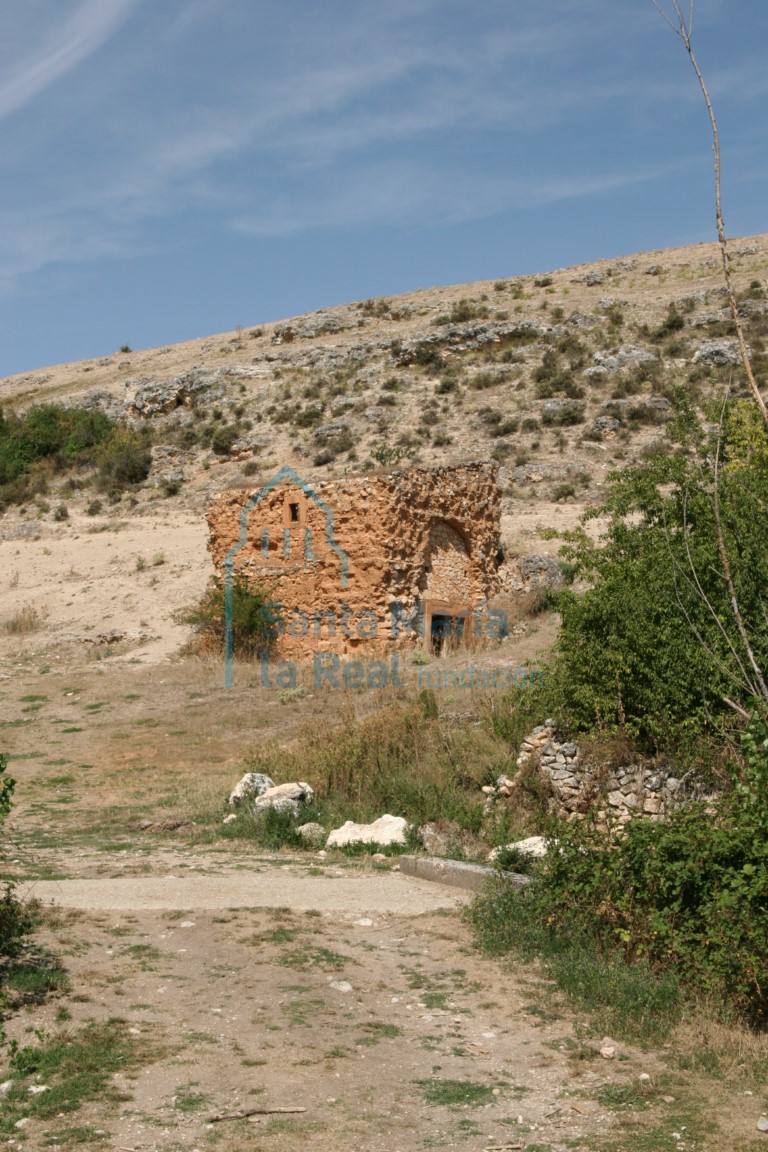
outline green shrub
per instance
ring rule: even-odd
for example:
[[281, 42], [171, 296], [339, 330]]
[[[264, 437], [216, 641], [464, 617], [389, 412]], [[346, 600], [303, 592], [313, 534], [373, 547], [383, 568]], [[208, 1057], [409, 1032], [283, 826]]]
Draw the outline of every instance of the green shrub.
[[[232, 630], [235, 655], [249, 658], [270, 651], [281, 625], [281, 613], [269, 590], [252, 584], [240, 573], [235, 573], [232, 585]], [[225, 582], [218, 576], [214, 581], [200, 603], [179, 615], [181, 622], [194, 626], [201, 647], [216, 650], [223, 650], [225, 635]]]
[[[716, 813], [691, 803], [661, 823], [636, 818], [617, 839], [588, 825], [562, 827], [557, 830], [558, 851], [551, 851], [537, 881], [522, 893], [505, 888], [480, 901], [471, 916], [485, 946], [497, 953], [509, 949], [528, 955], [539, 953], [554, 961], [553, 973], [561, 984], [573, 981], [572, 993], [582, 993], [590, 980], [598, 987], [607, 969], [631, 969], [624, 978], [658, 986], [646, 1004], [648, 1011], [659, 1011], [658, 996], [674, 1007], [674, 987], [721, 1005], [723, 1012], [762, 1028], [768, 1017], [768, 844], [766, 840], [768, 781], [765, 732], [754, 740], [760, 749], [750, 778], [725, 798]], [[582, 972], [576, 981], [573, 977], [574, 966]]]
[[76, 463], [88, 463], [92, 461], [95, 448], [111, 436], [114, 425], [103, 414], [95, 410], [63, 407], [55, 404], [35, 405], [21, 416], [5, 415], [0, 408], [0, 501], [4, 504], [20, 501], [44, 489], [44, 476], [33, 474], [44, 460], [52, 464], [52, 471], [59, 471]]
[[439, 326], [451, 323], [459, 323], [466, 322], [476, 319], [486, 319], [489, 314], [489, 310], [485, 304], [464, 298], [453, 304], [449, 313], [440, 315], [433, 320], [434, 325]]
[[217, 455], [225, 456], [229, 454], [238, 436], [237, 428], [233, 425], [217, 427], [211, 438], [211, 449]]
[[549, 426], [571, 426], [584, 422], [584, 404], [576, 402], [564, 402], [557, 407], [543, 412], [541, 418], [543, 424]]
[[119, 428], [100, 448], [97, 455], [99, 469], [98, 482], [100, 488], [110, 493], [119, 493], [146, 480], [151, 468], [152, 458], [147, 435], [128, 428]]
[[[27, 905], [22, 905], [14, 894], [14, 884], [6, 883], [0, 897], [0, 957], [7, 958], [17, 955], [25, 938], [33, 929], [35, 922], [34, 911]], [[11, 810], [13, 793], [15, 789], [15, 780], [7, 774], [8, 758], [0, 752], [0, 825], [4, 822]], [[0, 1040], [3, 1034], [0, 1025]]]
[[[581, 597], [565, 591], [558, 599], [563, 620], [549, 680], [559, 695], [562, 714], [578, 727], [622, 725], [650, 749], [690, 749], [694, 741], [721, 735], [733, 727], [732, 700], [751, 713], [755, 694], [745, 674], [748, 661], [723, 574], [712, 496], [712, 462], [716, 457], [715, 432], [701, 432], [683, 396], [672, 432], [686, 453], [656, 454], [615, 477], [603, 510], [611, 519], [604, 546], [595, 547], [583, 533], [572, 538], [566, 557], [577, 565], [579, 577], [594, 585]], [[743, 622], [759, 667], [768, 667], [768, 635], [765, 628], [764, 595], [768, 580], [768, 567], [763, 520], [754, 510], [768, 505], [768, 434], [749, 402], [735, 401], [728, 408], [719, 451], [723, 462], [718, 479], [720, 518]]]

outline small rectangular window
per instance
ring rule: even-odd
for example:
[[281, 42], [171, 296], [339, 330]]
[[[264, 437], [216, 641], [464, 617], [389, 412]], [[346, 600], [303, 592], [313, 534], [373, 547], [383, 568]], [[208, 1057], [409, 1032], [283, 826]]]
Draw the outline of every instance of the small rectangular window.
[[290, 519], [292, 523], [299, 523], [299, 503], [290, 503], [289, 507], [290, 511]]

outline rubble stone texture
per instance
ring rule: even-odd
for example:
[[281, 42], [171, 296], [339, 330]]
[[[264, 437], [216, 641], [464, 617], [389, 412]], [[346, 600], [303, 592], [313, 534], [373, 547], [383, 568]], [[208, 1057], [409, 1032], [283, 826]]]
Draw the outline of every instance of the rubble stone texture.
[[451, 467], [402, 469], [317, 484], [311, 491], [290, 473], [271, 489], [225, 491], [212, 501], [208, 510], [209, 550], [220, 575], [229, 554], [234, 573], [243, 572], [252, 584], [268, 588], [273, 600], [283, 606], [274, 653], [282, 658], [301, 659], [317, 651], [344, 655], [387, 650], [429, 641], [433, 616], [463, 617], [467, 629], [481, 626], [483, 605], [499, 587], [501, 495], [496, 464], [474, 463]]
[[[561, 814], [567, 817], [582, 814], [589, 808], [595, 809], [599, 820], [625, 823], [634, 815], [642, 814], [653, 819], [662, 818], [682, 801], [681, 782], [673, 775], [671, 769], [660, 769], [640, 764], [627, 766], [599, 765], [584, 762], [578, 744], [558, 740], [552, 721], [548, 721], [534, 729], [523, 742], [517, 764], [520, 770], [537, 757], [541, 772], [551, 785], [555, 805]], [[507, 793], [501, 779], [486, 801], [488, 806]]]

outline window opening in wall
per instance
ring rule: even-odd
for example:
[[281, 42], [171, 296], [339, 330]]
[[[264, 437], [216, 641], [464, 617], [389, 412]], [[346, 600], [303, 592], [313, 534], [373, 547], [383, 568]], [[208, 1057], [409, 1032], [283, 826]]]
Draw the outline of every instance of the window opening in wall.
[[292, 523], [299, 523], [299, 503], [289, 503], [290, 519]]

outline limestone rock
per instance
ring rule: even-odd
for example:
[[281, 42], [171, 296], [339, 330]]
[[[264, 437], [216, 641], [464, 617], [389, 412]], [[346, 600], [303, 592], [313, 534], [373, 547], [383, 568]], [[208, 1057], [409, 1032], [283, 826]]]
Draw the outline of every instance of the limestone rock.
[[260, 796], [268, 790], [275, 787], [274, 781], [269, 777], [260, 773], [246, 773], [241, 779], [230, 794], [228, 803], [230, 807], [239, 806], [246, 799], [250, 800]]
[[628, 345], [620, 348], [616, 353], [608, 352], [596, 352], [593, 357], [596, 363], [610, 370], [615, 370], [630, 367], [635, 367], [642, 364], [655, 361], [656, 357], [646, 349], [634, 346]]
[[532, 836], [491, 850], [488, 857], [489, 861], [494, 861], [506, 851], [514, 850], [524, 855], [539, 859], [547, 856], [548, 846], [547, 838], [543, 836]]
[[418, 835], [425, 850], [429, 855], [437, 856], [449, 854], [451, 842], [455, 839], [455, 834], [458, 830], [458, 826], [454, 825], [450, 827], [441, 828], [436, 823], [428, 822], [419, 828]]
[[259, 813], [271, 808], [279, 812], [289, 812], [295, 815], [298, 813], [300, 805], [313, 803], [314, 797], [314, 790], [305, 782], [292, 782], [268, 788], [255, 798], [253, 806], [254, 813]]
[[309, 847], [320, 847], [323, 843], [326, 837], [326, 832], [322, 825], [317, 822], [308, 822], [308, 823], [298, 826], [296, 830]]
[[693, 363], [718, 366], [741, 363], [741, 356], [738, 341], [730, 339], [706, 341], [702, 343], [693, 358]]
[[153, 377], [132, 378], [125, 381], [126, 389], [135, 390], [132, 398], [125, 402], [125, 414], [136, 417], [149, 418], [166, 414], [190, 403], [205, 391], [208, 399], [221, 398], [224, 394], [223, 381], [227, 371], [222, 369], [206, 370], [194, 368], [176, 378], [163, 380]]
[[543, 587], [549, 588], [559, 586], [563, 581], [562, 572], [557, 562], [549, 557], [537, 554], [531, 554], [522, 557], [519, 563], [521, 576], [527, 588], [533, 589]]
[[382, 846], [393, 845], [405, 845], [408, 825], [404, 818], [386, 814], [370, 824], [357, 824], [348, 820], [341, 828], [333, 830], [328, 836], [326, 847], [340, 847], [357, 843], [370, 843]]

